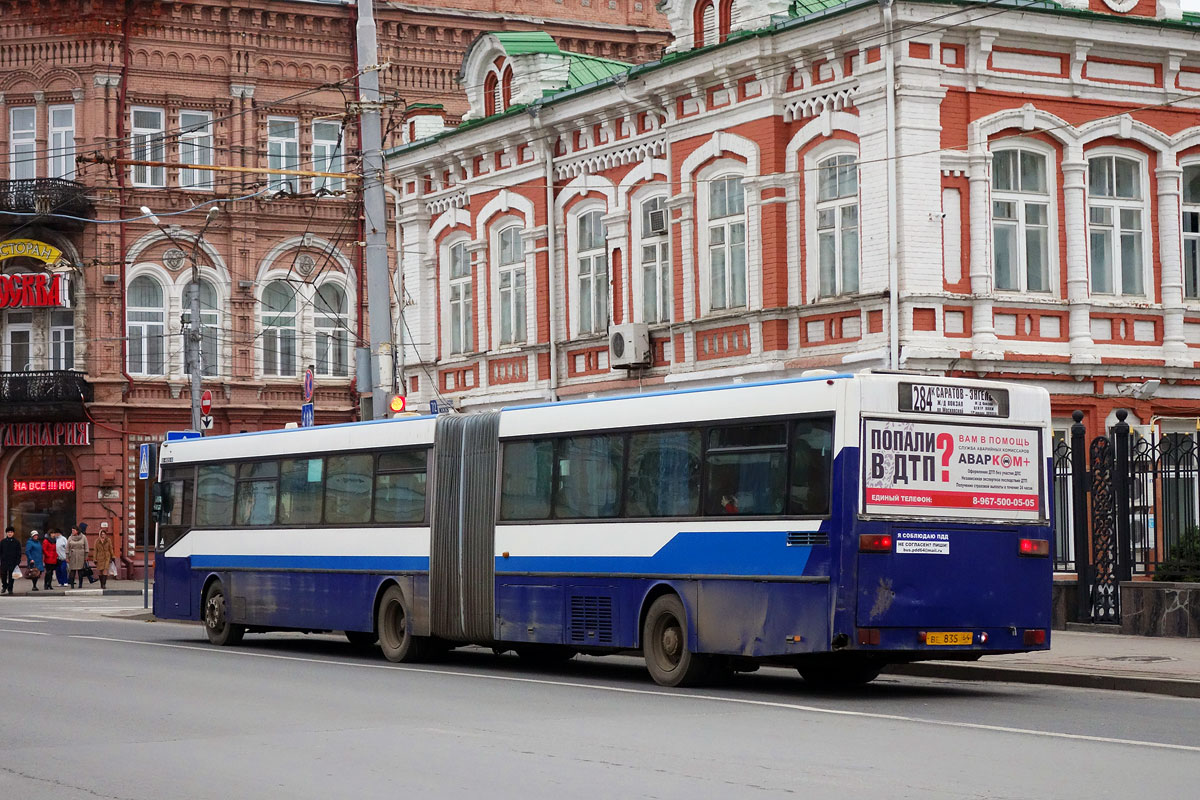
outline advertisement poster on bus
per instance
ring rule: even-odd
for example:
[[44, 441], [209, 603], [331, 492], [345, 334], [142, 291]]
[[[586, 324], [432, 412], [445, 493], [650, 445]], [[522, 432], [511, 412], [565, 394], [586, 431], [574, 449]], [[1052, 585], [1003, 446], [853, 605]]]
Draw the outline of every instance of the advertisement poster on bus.
[[1042, 496], [1043, 464], [1038, 430], [1033, 428], [977, 426], [875, 419], [865, 419], [862, 444], [864, 497], [863, 510], [868, 514], [946, 518], [968, 518], [1013, 521], [1036, 521], [1045, 518]]

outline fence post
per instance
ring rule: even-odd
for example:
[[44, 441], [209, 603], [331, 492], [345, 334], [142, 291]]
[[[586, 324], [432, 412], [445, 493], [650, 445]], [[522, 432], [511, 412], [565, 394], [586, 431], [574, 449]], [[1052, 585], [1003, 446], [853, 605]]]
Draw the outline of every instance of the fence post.
[[[1116, 505], [1115, 533], [1116, 537], [1116, 575], [1118, 582], [1131, 580], [1132, 571], [1131, 522], [1130, 499], [1130, 470], [1129, 466], [1130, 446], [1130, 427], [1126, 421], [1128, 411], [1120, 408], [1116, 413], [1117, 423], [1113, 429], [1114, 460], [1113, 475], [1113, 482]], [[1119, 596], [1119, 584], [1115, 588]]]
[[1075, 565], [1077, 581], [1077, 618], [1081, 623], [1091, 619], [1090, 537], [1088, 527], [1088, 508], [1089, 476], [1085, 438], [1085, 427], [1082, 423], [1084, 412], [1077, 410], [1071, 415], [1074, 423], [1071, 427], [1072, 521]]

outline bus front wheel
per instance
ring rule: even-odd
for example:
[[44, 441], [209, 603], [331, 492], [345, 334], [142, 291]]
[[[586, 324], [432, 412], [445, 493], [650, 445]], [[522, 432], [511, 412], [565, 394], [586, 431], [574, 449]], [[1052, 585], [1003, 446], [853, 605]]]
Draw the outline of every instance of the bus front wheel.
[[692, 652], [687, 647], [687, 630], [685, 609], [680, 599], [672, 594], [666, 594], [655, 600], [648, 611], [643, 629], [643, 651], [648, 670], [658, 684], [671, 687], [697, 685], [708, 677], [709, 658]]
[[411, 662], [420, 660], [427, 655], [429, 641], [424, 637], [415, 636], [412, 632], [412, 614], [403, 593], [399, 587], [393, 585], [384, 592], [380, 602], [377, 617], [377, 629], [380, 646], [385, 657], [391, 662]]
[[245, 633], [246, 629], [244, 625], [236, 624], [229, 620], [226, 599], [222, 584], [218, 581], [214, 581], [205, 592], [203, 620], [206, 634], [211, 643], [218, 646], [235, 645], [241, 641]]

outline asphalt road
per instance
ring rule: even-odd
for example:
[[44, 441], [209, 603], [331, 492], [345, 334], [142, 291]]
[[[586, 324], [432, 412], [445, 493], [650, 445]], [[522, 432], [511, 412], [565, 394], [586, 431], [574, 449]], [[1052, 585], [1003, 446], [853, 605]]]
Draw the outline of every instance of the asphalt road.
[[93, 798], [460, 798], [910, 798], [1148, 798], [1193, 796], [1200, 767], [1200, 702], [1135, 694], [1006, 684], [966, 683], [888, 676], [854, 693], [832, 694], [811, 691], [794, 672], [768, 668], [713, 690], [669, 690], [654, 685], [636, 658], [577, 659], [562, 667], [539, 670], [477, 648], [454, 652], [439, 664], [403, 666], [354, 650], [338, 636], [250, 635], [238, 648], [211, 648], [198, 626], [113, 618], [141, 611], [140, 598], [3, 598], [0, 608], [0, 797], [18, 800]]

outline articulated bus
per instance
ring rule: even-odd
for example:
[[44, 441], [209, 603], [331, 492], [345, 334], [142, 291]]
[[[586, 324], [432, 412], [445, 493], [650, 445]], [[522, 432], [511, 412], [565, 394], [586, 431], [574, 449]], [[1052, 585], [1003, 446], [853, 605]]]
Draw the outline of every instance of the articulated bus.
[[828, 374], [777, 381], [508, 408], [495, 412], [400, 419], [196, 439], [163, 445], [157, 489], [162, 499], [153, 609], [159, 618], [201, 621], [212, 644], [237, 644], [248, 631], [342, 631], [354, 645], [376, 647], [391, 661], [425, 660], [456, 646], [482, 645], [542, 663], [590, 654], [641, 652], [653, 680], [667, 686], [692, 685], [769, 662], [794, 667], [812, 684], [843, 685], [870, 682], [887, 664], [1047, 649], [1050, 643], [1051, 544], [1049, 397], [1033, 386], [888, 373]]

